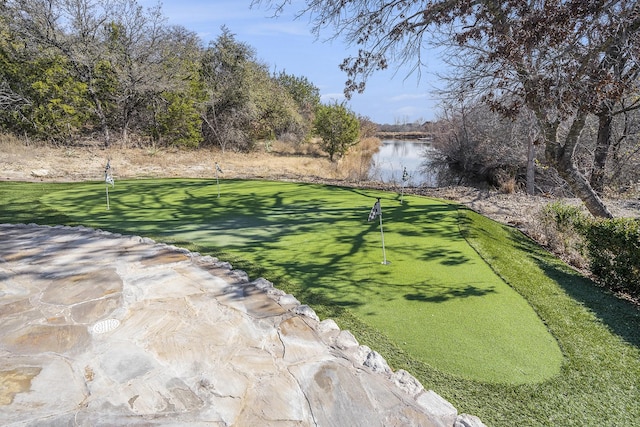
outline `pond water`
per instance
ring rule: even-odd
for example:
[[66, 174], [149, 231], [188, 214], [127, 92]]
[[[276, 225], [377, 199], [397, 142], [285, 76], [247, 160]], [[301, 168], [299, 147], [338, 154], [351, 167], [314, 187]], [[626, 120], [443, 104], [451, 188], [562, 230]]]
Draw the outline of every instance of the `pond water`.
[[379, 151], [373, 156], [371, 168], [369, 172], [369, 179], [382, 182], [401, 184], [404, 168], [406, 168], [409, 177], [407, 186], [424, 186], [433, 187], [437, 186], [437, 181], [435, 171], [428, 171], [423, 165], [433, 151], [431, 144], [427, 141], [391, 140], [382, 140], [382, 145]]

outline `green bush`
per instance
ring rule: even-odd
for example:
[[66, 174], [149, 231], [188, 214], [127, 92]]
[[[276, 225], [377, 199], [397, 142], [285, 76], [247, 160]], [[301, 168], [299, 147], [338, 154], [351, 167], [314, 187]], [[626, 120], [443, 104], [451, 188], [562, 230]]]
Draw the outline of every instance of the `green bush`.
[[554, 202], [547, 205], [541, 210], [540, 217], [544, 234], [548, 245], [551, 250], [571, 264], [582, 268], [587, 266], [588, 262], [585, 257], [584, 252], [585, 242], [582, 230], [587, 220], [585, 213], [579, 207], [567, 205], [561, 202]]
[[636, 219], [591, 219], [579, 207], [566, 205], [561, 202], [553, 202], [544, 207], [541, 212], [541, 219], [548, 245], [552, 250], [575, 266], [584, 267], [588, 265], [591, 272], [600, 283], [612, 290], [627, 292], [636, 297], [640, 297], [640, 222]]
[[605, 286], [617, 291], [625, 291], [636, 297], [640, 296], [640, 221], [636, 219], [631, 219], [617, 218], [619, 219], [604, 220], [600, 219], [589, 221], [588, 225], [581, 228], [586, 240], [586, 244], [591, 270]]

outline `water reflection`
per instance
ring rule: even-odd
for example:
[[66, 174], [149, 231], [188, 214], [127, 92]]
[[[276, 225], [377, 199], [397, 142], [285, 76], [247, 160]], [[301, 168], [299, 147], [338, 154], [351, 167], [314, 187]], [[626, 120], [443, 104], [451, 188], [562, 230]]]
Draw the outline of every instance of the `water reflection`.
[[433, 187], [437, 185], [436, 171], [425, 170], [424, 165], [425, 161], [428, 160], [433, 150], [429, 142], [425, 141], [389, 140], [383, 140], [380, 150], [373, 156], [371, 169], [368, 176], [372, 180], [379, 181], [385, 183], [392, 183], [401, 184], [404, 167], [406, 168], [409, 175], [408, 186], [424, 186]]

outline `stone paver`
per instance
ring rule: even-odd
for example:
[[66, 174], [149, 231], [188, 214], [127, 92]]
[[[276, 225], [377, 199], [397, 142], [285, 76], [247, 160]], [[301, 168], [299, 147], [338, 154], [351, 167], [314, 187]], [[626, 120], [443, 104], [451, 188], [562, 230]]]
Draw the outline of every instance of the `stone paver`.
[[348, 331], [340, 331], [333, 320], [320, 321], [312, 310], [262, 279], [251, 281], [244, 272], [233, 270], [228, 263], [142, 238], [113, 234], [84, 228], [50, 227], [0, 224], [0, 425], [107, 425], [368, 426], [424, 426], [483, 425], [475, 416], [458, 416], [456, 409], [434, 392], [425, 390], [407, 371], [392, 372], [376, 352], [359, 344]]

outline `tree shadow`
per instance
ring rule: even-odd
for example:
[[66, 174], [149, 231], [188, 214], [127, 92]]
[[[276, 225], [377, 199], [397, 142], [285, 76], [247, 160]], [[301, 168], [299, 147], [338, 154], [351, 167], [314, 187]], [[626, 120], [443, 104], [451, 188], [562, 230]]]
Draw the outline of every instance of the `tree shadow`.
[[532, 259], [544, 273], [548, 277], [558, 284], [570, 297], [585, 307], [606, 325], [608, 329], [630, 344], [640, 348], [640, 309], [632, 303], [617, 296], [612, 292], [598, 285], [588, 278], [583, 276], [545, 251], [535, 242], [516, 229], [512, 229], [510, 235], [513, 242], [522, 250], [531, 254]]
[[447, 286], [447, 287], [430, 284], [422, 287], [414, 293], [408, 293], [404, 295], [404, 298], [409, 301], [414, 301], [434, 303], [443, 303], [453, 299], [457, 299], [477, 297], [482, 297], [496, 292], [494, 287], [480, 287], [469, 284], [456, 287]]
[[[90, 183], [66, 188], [60, 202], [65, 204], [65, 224], [77, 223], [114, 232], [140, 235], [168, 242], [189, 241], [206, 253], [226, 252], [249, 255], [254, 264], [277, 265], [284, 277], [304, 277], [301, 286], [312, 300], [318, 300], [320, 293], [336, 296], [329, 304], [352, 308], [363, 304], [362, 295], [349, 294], [354, 269], [373, 269], [378, 262], [354, 266], [350, 263], [354, 255], [366, 250], [374, 254], [380, 247], [372, 244], [371, 234], [379, 235], [379, 221], [367, 222], [368, 213], [380, 193], [386, 231], [404, 238], [413, 237], [440, 239], [461, 239], [454, 213], [457, 207], [442, 203], [427, 205], [415, 204], [409, 199], [399, 206], [393, 193], [370, 191], [347, 187], [262, 181], [228, 180], [221, 182], [222, 194], [218, 198], [216, 180], [168, 179], [119, 181], [111, 191], [111, 210], [106, 212], [104, 204], [104, 182]], [[463, 253], [443, 245], [424, 247], [414, 243], [393, 248], [396, 253], [419, 261], [434, 261], [446, 266], [458, 266], [471, 260]], [[472, 285], [457, 289], [419, 290], [407, 294], [407, 299], [430, 301], [481, 296], [484, 291]], [[311, 233], [316, 240], [309, 244], [283, 249], [283, 245], [289, 244], [291, 235]], [[344, 200], [346, 191], [349, 202], [336, 205], [330, 203], [333, 191]], [[340, 226], [345, 232], [326, 237], [321, 231]], [[374, 273], [382, 278], [392, 273], [383, 269]], [[295, 256], [305, 250], [304, 263]], [[313, 187], [322, 188], [321, 194], [309, 190]], [[330, 253], [330, 246], [334, 244], [340, 249]], [[403, 289], [395, 289], [397, 297], [407, 290]], [[278, 251], [282, 254], [278, 259], [272, 254]]]

